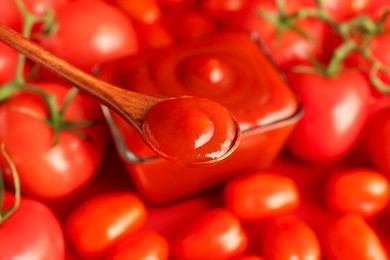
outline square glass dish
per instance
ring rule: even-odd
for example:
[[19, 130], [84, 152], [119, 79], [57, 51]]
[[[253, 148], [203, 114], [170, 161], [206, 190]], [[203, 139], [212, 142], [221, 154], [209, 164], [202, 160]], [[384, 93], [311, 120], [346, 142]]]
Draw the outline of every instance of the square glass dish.
[[235, 152], [227, 159], [213, 166], [201, 167], [185, 167], [157, 157], [124, 120], [104, 106], [103, 110], [108, 122], [117, 148], [134, 183], [146, 200], [153, 203], [167, 203], [206, 191], [220, 185], [233, 176], [251, 169], [265, 169], [272, 163], [283, 147], [289, 135], [299, 118], [301, 109], [298, 101], [280, 73], [256, 41], [245, 33], [220, 33], [214, 37], [187, 43], [131, 57], [102, 66], [97, 73], [98, 77], [115, 85], [135, 91], [152, 95], [173, 96], [191, 96], [204, 97], [214, 100], [229, 109], [239, 122], [242, 133], [241, 143]]

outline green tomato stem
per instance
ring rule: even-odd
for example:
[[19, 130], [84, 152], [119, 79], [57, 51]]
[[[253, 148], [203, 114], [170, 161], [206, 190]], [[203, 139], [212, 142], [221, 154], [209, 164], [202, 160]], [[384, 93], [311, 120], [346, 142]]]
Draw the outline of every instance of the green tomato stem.
[[13, 179], [14, 187], [14, 192], [15, 196], [13, 205], [9, 208], [4, 210], [2, 210], [4, 195], [5, 190], [4, 186], [4, 182], [2, 174], [6, 172], [0, 168], [0, 224], [3, 223], [16, 211], [20, 204], [21, 194], [20, 180], [19, 179], [16, 167], [9, 156], [6, 152], [5, 149], [5, 145], [2, 143], [0, 146], [0, 154], [5, 160], [10, 168]]

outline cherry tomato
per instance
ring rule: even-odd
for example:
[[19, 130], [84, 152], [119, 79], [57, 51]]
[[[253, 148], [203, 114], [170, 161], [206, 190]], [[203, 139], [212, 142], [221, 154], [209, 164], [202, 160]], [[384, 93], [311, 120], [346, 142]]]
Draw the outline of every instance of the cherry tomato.
[[7, 82], [13, 79], [14, 75], [15, 75], [18, 56], [18, 52], [13, 49], [5, 44], [4, 43], [0, 43], [0, 54], [1, 52], [0, 59], [0, 84], [2, 84]]
[[[302, 19], [295, 22], [295, 25], [305, 31], [310, 37], [309, 39], [293, 30], [287, 29], [282, 32], [280, 36], [278, 36], [276, 25], [266, 20], [259, 14], [258, 9], [266, 13], [276, 16], [277, 12], [275, 1], [252, 0], [246, 6], [231, 23], [231, 28], [242, 30], [252, 34], [256, 34], [276, 64], [283, 70], [288, 68], [302, 61], [308, 61], [310, 57], [319, 55], [326, 31], [326, 26], [320, 21], [316, 19]], [[286, 9], [286, 13], [289, 14], [304, 7], [299, 1], [285, 1]]]
[[363, 217], [369, 217], [374, 216], [381, 212], [388, 204], [390, 196], [390, 188], [389, 181], [379, 173], [371, 169], [359, 168], [355, 168], [337, 172], [329, 179], [327, 184], [326, 201], [329, 208], [337, 212], [346, 213], [356, 213]]
[[390, 108], [387, 108], [380, 111], [372, 117], [369, 123], [368, 128], [366, 134], [366, 141], [367, 153], [371, 161], [376, 168], [390, 176]]
[[146, 218], [146, 211], [143, 203], [138, 196], [130, 192], [111, 192], [103, 194], [96, 195], [86, 200], [71, 213], [65, 223], [65, 228], [67, 236], [76, 250], [81, 256], [91, 258], [101, 257], [107, 254], [108, 250], [123, 238], [139, 230], [144, 223]]
[[124, 238], [109, 254], [106, 260], [142, 260], [149, 259], [160, 260], [164, 260], [168, 259], [169, 253], [169, 245], [166, 239], [157, 233], [153, 231], [141, 231], [127, 238]]
[[145, 0], [141, 1], [135, 0], [110, 0], [113, 2], [123, 10], [134, 20], [141, 23], [145, 23], [149, 24], [155, 22], [160, 19], [161, 13], [160, 9], [156, 0]]
[[231, 115], [226, 109], [215, 102], [204, 98], [182, 98], [180, 99], [170, 99], [160, 102], [152, 107], [147, 113], [144, 119], [143, 128], [144, 139], [150, 144], [152, 149], [162, 157], [180, 164], [189, 165], [195, 163], [202, 163], [218, 159], [231, 152], [231, 149], [239, 137], [237, 133], [237, 127]]
[[172, 249], [173, 256], [182, 260], [190, 259], [194, 260], [215, 259], [228, 259], [239, 255], [246, 249], [247, 243], [247, 237], [242, 228], [238, 219], [227, 210], [218, 208], [204, 213], [198, 220], [193, 223], [177, 237], [173, 243]]
[[321, 260], [321, 251], [319, 242], [313, 230], [306, 224], [298, 218], [291, 216], [282, 216], [277, 218], [268, 226], [264, 235], [262, 246], [264, 258], [268, 260], [281, 260], [300, 259]]
[[316, 163], [326, 163], [340, 159], [344, 156], [353, 148], [361, 134], [368, 117], [370, 105], [370, 95], [368, 83], [364, 77], [358, 72], [345, 72], [338, 76], [329, 78], [315, 74], [295, 72], [290, 72], [286, 74], [290, 85], [296, 93], [299, 98], [304, 109], [303, 115], [291, 135], [288, 142], [288, 149], [296, 156], [301, 159]]
[[[15, 0], [2, 0], [1, 4], [0, 13], [0, 22], [8, 26], [17, 31], [21, 32], [23, 23], [22, 15], [18, 9]], [[45, 14], [47, 8], [51, 8], [55, 13], [70, 1], [69, 0], [22, 0], [27, 9], [35, 15], [41, 16]]]
[[253, 221], [290, 211], [296, 208], [299, 204], [300, 199], [298, 190], [293, 180], [287, 177], [266, 172], [253, 171], [241, 176], [236, 177], [228, 182], [224, 188], [224, 198], [226, 206], [229, 209], [240, 219], [246, 221]]
[[59, 28], [52, 35], [44, 37], [40, 40], [40, 44], [49, 51], [59, 57], [64, 59], [73, 65], [89, 72], [95, 65], [112, 61], [133, 54], [137, 52], [137, 40], [133, 25], [130, 19], [118, 8], [102, 1], [88, 0], [78, 0], [70, 3], [64, 6], [58, 14], [56, 20]]
[[359, 215], [349, 214], [339, 218], [335, 223], [328, 227], [326, 234], [324, 238], [325, 252], [326, 259], [331, 260], [343, 260], [347, 259], [362, 260], [367, 260], [371, 259], [380, 260], [387, 260], [388, 257], [384, 248], [380, 240], [371, 228]]
[[[65, 259], [65, 243], [61, 225], [57, 218], [49, 208], [44, 204], [36, 200], [22, 197], [18, 208], [10, 217], [0, 224], [0, 259], [56, 259], [60, 260]], [[12, 204], [14, 199], [10, 193], [6, 193], [4, 204]]]
[[[6, 145], [9, 154], [17, 167], [22, 187], [22, 192], [44, 199], [58, 199], [70, 195], [84, 186], [94, 177], [98, 170], [105, 150], [107, 135], [106, 125], [101, 123], [103, 119], [99, 104], [91, 98], [80, 94], [75, 96], [65, 110], [64, 119], [71, 122], [90, 121], [95, 121], [94, 125], [80, 129], [86, 136], [80, 136], [65, 129], [59, 132], [59, 141], [54, 147], [54, 130], [45, 122], [49, 117], [49, 112], [41, 97], [37, 94], [25, 92], [20, 92], [0, 106], [0, 141]], [[46, 82], [32, 85], [38, 89], [54, 95], [58, 106], [63, 103], [65, 97], [69, 90], [69, 86], [62, 83]]]

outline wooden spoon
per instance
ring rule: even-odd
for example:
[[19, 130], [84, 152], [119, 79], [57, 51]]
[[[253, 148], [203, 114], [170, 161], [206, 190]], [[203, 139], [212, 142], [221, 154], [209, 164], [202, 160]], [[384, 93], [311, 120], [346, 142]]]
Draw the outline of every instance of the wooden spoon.
[[[94, 98], [102, 104], [105, 105], [117, 113], [130, 124], [143, 139], [157, 154], [162, 155], [159, 150], [154, 147], [144, 138], [143, 129], [144, 120], [145, 116], [150, 109], [159, 102], [180, 97], [164, 97], [152, 96], [132, 91], [115, 86], [109, 83], [94, 77], [93, 76], [78, 69], [72, 65], [50, 53], [37, 44], [24, 37], [19, 33], [0, 23], [0, 40], [21, 53], [38, 64], [45, 67], [60, 76], [64, 78], [73, 84], [78, 88]], [[201, 162], [187, 162], [184, 164], [192, 166], [213, 164], [227, 158], [238, 146], [240, 140], [241, 134], [239, 126], [236, 120], [231, 116], [236, 128], [235, 138], [228, 152], [220, 157]]]

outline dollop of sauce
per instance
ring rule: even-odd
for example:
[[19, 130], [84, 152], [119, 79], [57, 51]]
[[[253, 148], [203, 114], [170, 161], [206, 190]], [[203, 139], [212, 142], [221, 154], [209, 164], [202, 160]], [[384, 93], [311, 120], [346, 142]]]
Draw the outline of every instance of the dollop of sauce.
[[224, 107], [215, 102], [205, 98], [185, 97], [165, 100], [152, 107], [147, 113], [144, 119], [143, 128], [144, 139], [158, 155], [173, 162], [189, 166], [208, 164], [220, 161], [225, 158], [233, 152], [237, 146], [241, 135], [239, 127], [235, 120], [229, 111]]

